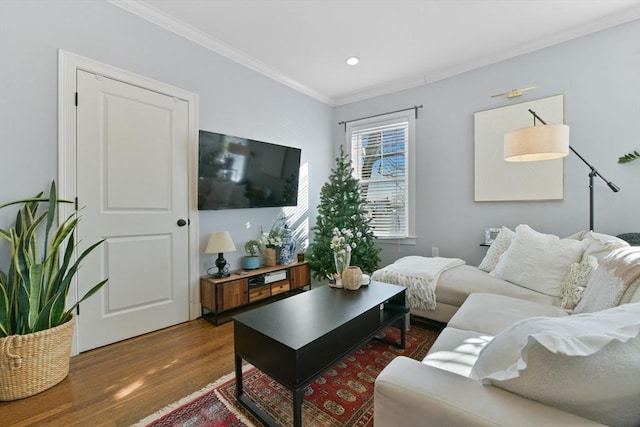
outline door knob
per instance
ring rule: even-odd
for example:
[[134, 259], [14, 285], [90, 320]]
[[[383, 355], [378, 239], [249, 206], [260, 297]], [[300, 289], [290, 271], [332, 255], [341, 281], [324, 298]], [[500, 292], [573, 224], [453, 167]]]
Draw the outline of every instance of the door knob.
[[177, 225], [181, 227], [186, 225], [187, 223], [188, 222], [183, 219], [179, 219], [177, 222]]

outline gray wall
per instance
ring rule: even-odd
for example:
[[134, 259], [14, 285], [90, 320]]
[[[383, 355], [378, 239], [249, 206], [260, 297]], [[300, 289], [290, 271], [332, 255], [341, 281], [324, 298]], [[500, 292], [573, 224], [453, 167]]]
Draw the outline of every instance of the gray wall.
[[[588, 227], [588, 168], [572, 153], [565, 160], [565, 200], [538, 202], [474, 202], [473, 185], [474, 156], [473, 151], [473, 113], [479, 111], [564, 93], [565, 123], [571, 127], [571, 145], [607, 178], [622, 188], [615, 194], [598, 178], [595, 183], [595, 230], [604, 233], [640, 232], [640, 160], [622, 166], [616, 162], [619, 156], [632, 150], [640, 150], [640, 20], [629, 23], [420, 87], [336, 108], [333, 126], [335, 149], [344, 141], [344, 132], [337, 122], [423, 104], [416, 126], [417, 140], [417, 245], [382, 244], [383, 265], [407, 254], [431, 255], [431, 246], [440, 247], [440, 256], [463, 258], [469, 264], [478, 265], [487, 250], [478, 246], [483, 240], [485, 228], [503, 225], [514, 227], [524, 222], [539, 231], [564, 236]], [[489, 98], [492, 94], [534, 85], [538, 87], [519, 98]]]
[[[42, 191], [57, 174], [57, 52], [60, 48], [168, 83], [199, 94], [199, 128], [302, 148], [302, 163], [308, 167], [309, 197], [296, 214], [296, 223], [313, 225], [320, 189], [328, 176], [338, 146], [345, 138], [337, 122], [424, 103], [417, 125], [417, 201], [418, 223], [416, 245], [384, 245], [383, 264], [405, 254], [431, 254], [431, 246], [439, 246], [441, 256], [460, 257], [477, 266], [486, 250], [479, 247], [485, 227], [526, 223], [540, 231], [563, 235], [588, 227], [587, 168], [572, 154], [565, 161], [565, 199], [558, 202], [473, 202], [473, 113], [513, 103], [563, 93], [565, 97], [565, 122], [571, 126], [572, 145], [623, 190], [615, 195], [598, 179], [595, 184], [596, 230], [612, 234], [640, 230], [640, 161], [619, 166], [617, 156], [640, 147], [640, 22], [634, 22], [424, 86], [333, 109], [103, 1], [0, 1], [0, 6], [0, 203]], [[230, 230], [238, 248], [247, 240], [258, 236], [260, 226], [268, 227], [281, 211], [275, 208], [200, 212], [201, 248], [210, 232], [223, 229]], [[539, 88], [513, 100], [488, 98], [495, 93], [533, 84]], [[8, 227], [14, 218], [0, 210], [0, 227]], [[240, 251], [226, 256], [235, 268], [239, 265]], [[208, 256], [201, 256], [201, 272], [212, 264]], [[6, 244], [0, 244], [0, 260], [6, 257]], [[335, 151], [325, 149], [333, 143]]]
[[[0, 169], [0, 203], [32, 195], [46, 188], [51, 180], [57, 178], [57, 109], [58, 49], [62, 49], [188, 90], [199, 95], [199, 128], [301, 148], [303, 170], [308, 170], [309, 198], [301, 201], [302, 210], [296, 213], [296, 225], [314, 222], [321, 184], [326, 180], [333, 159], [330, 151], [332, 108], [210, 51], [112, 5], [102, 1], [25, 1], [1, 0], [0, 5]], [[208, 234], [218, 230], [229, 230], [239, 251], [225, 255], [234, 268], [238, 267], [243, 244], [247, 239], [258, 238], [261, 226], [269, 227], [280, 212], [276, 207], [227, 211], [204, 211], [200, 213], [201, 249], [205, 247]], [[13, 224], [13, 214], [0, 211], [0, 227], [5, 228]], [[203, 255], [200, 259], [202, 273], [212, 264], [212, 258]], [[7, 257], [7, 245], [0, 242], [0, 261]]]

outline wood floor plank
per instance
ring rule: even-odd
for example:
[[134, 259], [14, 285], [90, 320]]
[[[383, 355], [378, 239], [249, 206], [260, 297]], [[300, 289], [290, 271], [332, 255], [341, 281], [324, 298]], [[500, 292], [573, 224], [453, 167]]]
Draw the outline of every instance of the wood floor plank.
[[58, 385], [35, 396], [11, 402], [0, 402], [0, 425], [21, 426], [43, 425], [54, 426], [128, 426], [199, 389], [232, 371], [234, 367], [233, 346], [233, 322], [216, 327], [201, 318], [159, 331], [97, 349], [72, 357], [69, 376]]

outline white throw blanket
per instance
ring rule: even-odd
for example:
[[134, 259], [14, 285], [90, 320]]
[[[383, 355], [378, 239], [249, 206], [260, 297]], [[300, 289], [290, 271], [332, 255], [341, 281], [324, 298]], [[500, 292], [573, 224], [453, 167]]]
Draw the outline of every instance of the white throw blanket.
[[436, 301], [435, 292], [438, 279], [442, 272], [454, 267], [465, 264], [462, 259], [436, 257], [432, 258], [419, 256], [407, 256], [397, 260], [392, 264], [376, 271], [372, 275], [370, 279], [383, 282], [400, 285], [407, 287], [407, 295], [410, 307], [426, 310], [434, 310], [436, 307]]

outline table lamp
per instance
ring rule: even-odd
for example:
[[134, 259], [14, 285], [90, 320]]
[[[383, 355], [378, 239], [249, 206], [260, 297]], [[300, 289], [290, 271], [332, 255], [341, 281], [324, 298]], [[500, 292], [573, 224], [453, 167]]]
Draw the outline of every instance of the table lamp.
[[215, 232], [210, 235], [205, 251], [206, 254], [213, 254], [218, 253], [218, 257], [215, 261], [215, 265], [218, 269], [217, 273], [212, 274], [213, 277], [218, 278], [229, 277], [229, 272], [227, 267], [228, 263], [223, 256], [223, 252], [227, 252], [236, 251], [234, 244], [228, 231], [221, 231], [219, 232]]

